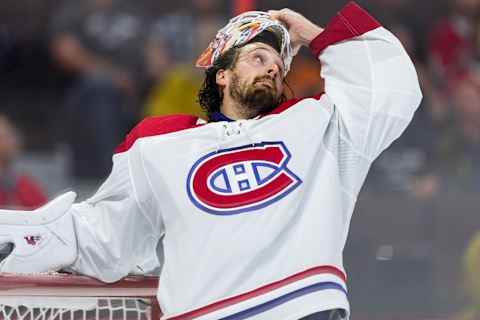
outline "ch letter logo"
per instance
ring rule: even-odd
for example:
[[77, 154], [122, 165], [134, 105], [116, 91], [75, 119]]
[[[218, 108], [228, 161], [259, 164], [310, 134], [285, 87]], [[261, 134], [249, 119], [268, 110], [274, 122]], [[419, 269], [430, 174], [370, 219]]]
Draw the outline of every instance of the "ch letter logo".
[[283, 142], [265, 142], [258, 144], [245, 146], [209, 153], [198, 160], [190, 170], [187, 180], [187, 192], [191, 201], [199, 208], [209, 213], [217, 215], [230, 215], [259, 209], [267, 206], [281, 199], [298, 187], [303, 181], [287, 168], [291, 155]]

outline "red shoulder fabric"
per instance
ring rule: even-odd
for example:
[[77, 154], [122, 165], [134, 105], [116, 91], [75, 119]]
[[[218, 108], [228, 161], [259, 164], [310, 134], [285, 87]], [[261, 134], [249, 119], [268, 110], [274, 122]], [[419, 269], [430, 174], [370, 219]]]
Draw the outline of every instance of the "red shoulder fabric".
[[199, 118], [197, 116], [189, 115], [166, 115], [168, 116], [151, 117], [143, 119], [126, 137], [124, 140], [115, 151], [115, 154], [124, 152], [130, 149], [137, 139], [145, 137], [160, 135], [180, 131], [191, 128], [198, 127], [197, 122]]
[[382, 26], [362, 8], [353, 2], [349, 2], [346, 6], [331, 19], [323, 32], [313, 39], [309, 46], [316, 58], [328, 46], [347, 39], [358, 36]]
[[269, 115], [275, 114], [279, 114], [283, 112], [304, 99], [311, 98], [318, 100], [320, 99], [320, 97], [325, 93], [321, 92], [313, 96], [307, 97], [290, 99], [279, 104], [277, 107], [267, 114], [262, 115], [260, 118], [262, 118]]

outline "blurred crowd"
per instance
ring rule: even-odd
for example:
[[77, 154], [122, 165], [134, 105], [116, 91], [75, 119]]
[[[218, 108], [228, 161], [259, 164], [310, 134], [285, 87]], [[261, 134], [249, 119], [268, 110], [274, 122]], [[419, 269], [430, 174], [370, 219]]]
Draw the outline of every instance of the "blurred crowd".
[[[101, 178], [108, 174], [111, 164], [111, 155], [126, 133], [143, 117], [177, 113], [191, 113], [202, 115], [195, 99], [204, 73], [193, 66], [194, 61], [207, 45], [217, 31], [233, 13], [234, 5], [217, 0], [183, 0], [176, 5], [148, 6], [146, 2], [131, 2], [123, 0], [53, 1], [44, 19], [42, 45], [18, 49], [22, 37], [11, 23], [0, 21], [0, 102], [4, 107], [1, 111], [28, 129], [27, 138], [33, 148], [58, 140], [65, 141], [72, 148], [75, 176]], [[374, 166], [368, 182], [371, 187], [381, 190], [406, 192], [416, 197], [429, 197], [444, 189], [457, 188], [480, 188], [480, 25], [478, 0], [444, 0], [444, 11], [428, 19], [420, 20], [429, 7], [407, 0], [358, 1], [369, 10], [401, 40], [415, 63], [425, 98], [413, 122], [402, 137], [380, 157]], [[292, 90], [287, 90], [289, 96], [307, 96], [322, 90], [318, 64], [307, 50], [301, 50], [287, 79]], [[289, 4], [269, 1], [251, 1], [262, 10]], [[341, 6], [332, 1], [322, 12], [324, 18], [329, 16]], [[28, 65], [28, 54], [35, 56], [36, 66]], [[26, 123], [25, 113], [39, 118]], [[35, 134], [33, 129], [47, 129], [47, 134]], [[305, 4], [307, 14], [312, 5]], [[35, 93], [27, 92], [33, 85]]]
[[[429, 197], [439, 192], [460, 189], [471, 189], [480, 190], [480, 46], [480, 22], [479, 18], [480, 0], [451, 0], [446, 15], [439, 18], [430, 25], [423, 42], [416, 42], [413, 33], [414, 24], [408, 24], [408, 20], [391, 20], [390, 30], [399, 38], [412, 58], [416, 67], [424, 96], [424, 100], [413, 121], [402, 137], [393, 144], [379, 159], [372, 172], [374, 176], [371, 182], [384, 190], [402, 190], [416, 197]], [[405, 7], [405, 2], [397, 1], [397, 6]]]
[[[35, 4], [28, 0], [22, 0], [23, 8], [17, 1], [10, 0], [0, 3], [0, 114], [0, 181], [0, 206], [36, 207], [45, 202], [47, 195], [35, 181], [23, 172], [12, 170], [19, 144], [9, 117], [22, 129], [27, 150], [48, 150], [54, 142], [62, 141], [71, 148], [75, 177], [101, 179], [107, 175], [111, 167], [111, 156], [126, 134], [141, 118], [174, 113], [190, 113], [203, 116], [195, 98], [203, 78], [203, 70], [193, 67], [194, 62], [216, 33], [234, 13], [234, 2], [215, 0], [183, 0], [176, 3], [116, 0], [50, 0], [45, 4]], [[400, 39], [415, 64], [424, 96], [422, 104], [406, 132], [374, 163], [365, 188], [380, 193], [398, 192], [414, 199], [430, 199], [453, 190], [480, 191], [480, 0], [415, 1], [411, 0], [358, 0], [361, 4]], [[319, 77], [320, 67], [308, 51], [301, 49], [287, 78], [287, 95], [297, 97], [313, 95], [322, 90], [323, 83]], [[289, 6], [322, 25], [347, 1], [277, 1], [251, 1], [260, 10]], [[469, 291], [477, 295], [465, 319], [480, 319], [478, 288]], [[478, 258], [466, 261], [466, 272], [480, 274]], [[478, 237], [472, 243], [469, 256], [479, 257]], [[36, 10], [43, 13], [32, 20]]]
[[[70, 124], [69, 131], [78, 175], [104, 176], [111, 167], [111, 155], [126, 133], [143, 117], [177, 113], [200, 113], [195, 96], [199, 83], [199, 75], [191, 71], [196, 52], [200, 51], [200, 45], [205, 44], [225, 20], [213, 14], [220, 3], [215, 0], [187, 1], [184, 8], [157, 18], [148, 15], [132, 3], [115, 0], [86, 0], [62, 3], [52, 15], [49, 43], [53, 61], [73, 77], [66, 91], [64, 103], [67, 115], [66, 119]], [[92, 162], [97, 165], [93, 169]]]

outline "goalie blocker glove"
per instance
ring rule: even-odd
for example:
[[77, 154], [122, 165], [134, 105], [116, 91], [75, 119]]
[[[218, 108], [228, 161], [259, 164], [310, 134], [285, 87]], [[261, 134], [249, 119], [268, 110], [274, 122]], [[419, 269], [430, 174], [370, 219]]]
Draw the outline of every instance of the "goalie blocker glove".
[[39, 272], [56, 271], [73, 264], [77, 255], [76, 237], [71, 214], [69, 210], [75, 200], [76, 194], [72, 191], [59, 196], [41, 208], [32, 211], [0, 210], [0, 248], [6, 244], [13, 244], [13, 250], [0, 264], [0, 272], [19, 273]]

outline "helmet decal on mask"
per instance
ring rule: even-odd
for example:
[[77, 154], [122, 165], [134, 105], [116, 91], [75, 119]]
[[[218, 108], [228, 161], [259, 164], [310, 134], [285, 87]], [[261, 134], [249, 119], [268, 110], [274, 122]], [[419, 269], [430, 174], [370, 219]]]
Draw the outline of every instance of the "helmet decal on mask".
[[196, 66], [209, 68], [224, 52], [233, 47], [239, 46], [247, 43], [253, 39], [262, 32], [267, 31], [276, 36], [280, 48], [279, 53], [284, 63], [285, 71], [285, 75], [289, 71], [293, 55], [293, 51], [290, 42], [290, 36], [286, 27], [279, 21], [271, 18], [266, 12], [258, 11], [249, 11], [232, 18], [226, 26], [219, 30], [214, 40], [209, 45], [201, 55], [196, 62]]

